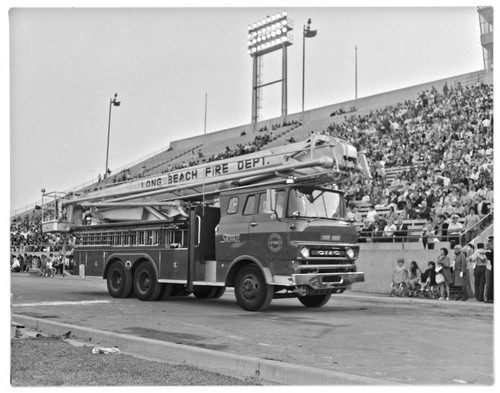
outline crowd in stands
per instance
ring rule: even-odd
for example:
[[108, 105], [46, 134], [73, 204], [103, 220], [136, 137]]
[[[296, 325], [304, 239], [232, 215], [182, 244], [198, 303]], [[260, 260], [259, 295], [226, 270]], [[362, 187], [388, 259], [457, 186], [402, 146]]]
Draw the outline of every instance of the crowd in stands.
[[356, 107], [352, 106], [354, 107], [350, 107], [349, 111], [347, 111], [343, 108], [340, 108], [336, 110], [330, 114], [330, 117], [334, 117], [335, 116], [344, 114], [354, 112], [357, 110]]
[[[330, 125], [326, 133], [349, 140], [359, 150], [364, 150], [372, 167], [373, 181], [352, 183], [347, 186], [347, 199], [352, 202], [361, 202], [375, 206], [391, 206], [398, 212], [392, 217], [378, 217], [384, 220], [365, 219], [366, 231], [371, 224], [372, 230], [383, 232], [390, 219], [430, 219], [433, 226], [443, 217], [451, 226], [453, 214], [466, 219], [467, 228], [475, 223], [476, 215], [483, 216], [491, 210], [493, 203], [493, 90], [491, 85], [482, 84], [464, 88], [459, 84], [455, 87], [444, 86], [442, 94], [434, 88], [420, 94], [417, 99], [372, 112], [364, 116], [347, 116], [344, 123]], [[390, 181], [386, 175], [389, 167], [405, 167]], [[377, 229], [373, 228], [374, 221]]]

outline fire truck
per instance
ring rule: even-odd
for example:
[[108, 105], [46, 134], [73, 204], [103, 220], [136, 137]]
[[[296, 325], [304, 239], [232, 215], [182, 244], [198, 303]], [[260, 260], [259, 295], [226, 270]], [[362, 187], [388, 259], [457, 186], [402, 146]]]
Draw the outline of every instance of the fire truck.
[[42, 222], [43, 232], [69, 234], [74, 237], [75, 274], [84, 269], [85, 275], [100, 276], [106, 280], [109, 294], [116, 298], [135, 296], [144, 302], [192, 294], [198, 298], [220, 298], [228, 287], [233, 288], [237, 302], [245, 311], [265, 310], [273, 299], [296, 297], [305, 307], [319, 307], [327, 303], [332, 294], [343, 293], [352, 283], [364, 281], [364, 272], [358, 272], [355, 263], [359, 252], [356, 227], [347, 219], [342, 184], [346, 181], [371, 176], [365, 156], [345, 140], [325, 135], [315, 135], [304, 141], [267, 149], [244, 155], [132, 180], [89, 192], [54, 193], [53, 216], [46, 215]]

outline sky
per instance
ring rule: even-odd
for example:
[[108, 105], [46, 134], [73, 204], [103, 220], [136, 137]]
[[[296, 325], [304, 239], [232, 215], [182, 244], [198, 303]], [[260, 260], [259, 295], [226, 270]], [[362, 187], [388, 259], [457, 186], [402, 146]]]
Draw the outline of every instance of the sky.
[[[358, 59], [358, 98], [483, 69], [476, 6], [450, 7], [323, 7], [284, 6], [247, 8], [201, 7], [137, 8], [139, 3], [125, 8], [29, 8], [21, 5], [12, 4], [8, 16], [8, 74], [10, 133], [10, 211], [41, 201], [41, 189], [63, 191], [96, 178], [105, 168], [109, 107], [110, 99], [117, 93], [121, 106], [112, 108], [109, 154], [109, 167], [115, 171], [152, 153], [165, 149], [172, 141], [203, 134], [205, 117], [205, 95], [207, 99], [207, 133], [247, 124], [251, 117], [252, 58], [247, 54], [247, 26], [263, 17], [285, 10], [294, 23], [294, 44], [288, 49], [288, 114], [300, 112], [302, 88], [302, 27], [310, 17], [317, 36], [306, 41], [305, 110], [350, 100], [355, 95], [355, 45]], [[280, 84], [263, 89], [262, 119], [280, 116]], [[263, 80], [269, 82], [280, 78], [281, 56], [278, 52], [264, 57]]]

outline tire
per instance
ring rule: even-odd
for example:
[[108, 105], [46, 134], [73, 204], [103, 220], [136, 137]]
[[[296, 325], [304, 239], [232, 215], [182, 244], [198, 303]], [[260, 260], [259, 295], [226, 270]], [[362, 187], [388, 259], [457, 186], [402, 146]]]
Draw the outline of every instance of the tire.
[[152, 301], [157, 300], [159, 296], [162, 289], [162, 285], [157, 282], [157, 276], [152, 264], [148, 262], [144, 262], [139, 265], [135, 271], [133, 281], [134, 291], [138, 299], [145, 301]]
[[173, 289], [171, 295], [172, 296], [189, 296], [190, 294], [190, 292], [186, 290], [184, 285], [180, 284], [175, 284], [173, 285]]
[[120, 261], [115, 261], [117, 262], [113, 262], [108, 271], [107, 278], [107, 285], [108, 291], [111, 296], [115, 298], [124, 298], [128, 297], [132, 294], [133, 284], [132, 272], [130, 270], [126, 270], [124, 266]]
[[217, 287], [201, 286], [196, 286], [198, 287], [194, 287], [193, 292], [194, 296], [199, 299], [201, 299], [212, 298], [213, 296], [216, 292], [218, 288]]
[[173, 284], [167, 283], [162, 283], [161, 285], [161, 289], [160, 294], [158, 298], [158, 300], [166, 300], [171, 296], [173, 289]]
[[298, 298], [299, 300], [304, 306], [313, 308], [316, 307], [320, 307], [326, 304], [329, 300], [331, 296], [331, 294], [326, 294], [328, 295], [317, 295], [300, 297]]
[[215, 293], [212, 297], [214, 299], [220, 298], [225, 292], [226, 288], [227, 287], [217, 287], [217, 289]]
[[258, 267], [254, 265], [246, 265], [237, 273], [235, 287], [235, 296], [240, 307], [247, 311], [254, 311], [265, 310], [271, 303], [274, 293], [273, 288], [265, 282], [264, 276]]

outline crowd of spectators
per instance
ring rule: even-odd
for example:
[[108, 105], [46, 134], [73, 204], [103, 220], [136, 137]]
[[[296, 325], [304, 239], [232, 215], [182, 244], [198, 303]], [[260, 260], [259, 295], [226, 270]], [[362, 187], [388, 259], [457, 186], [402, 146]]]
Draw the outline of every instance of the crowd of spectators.
[[[491, 211], [493, 203], [493, 89], [491, 85], [480, 84], [465, 88], [458, 84], [454, 87], [444, 86], [442, 94], [434, 88], [420, 93], [417, 99], [375, 111], [363, 116], [359, 115], [347, 117], [342, 124], [331, 124], [326, 133], [349, 140], [358, 150], [365, 151], [368, 159], [372, 164], [373, 181], [347, 184], [346, 197], [349, 202], [362, 202], [378, 207], [392, 206], [397, 213], [392, 219], [431, 219], [434, 224], [443, 217], [451, 225], [453, 215], [466, 219], [467, 229], [476, 223], [476, 216], [483, 216]], [[405, 167], [389, 182], [386, 170], [391, 167]], [[383, 232], [389, 217], [379, 217], [387, 220], [378, 220], [375, 231]], [[373, 220], [365, 221], [367, 231]]]
[[357, 110], [356, 107], [352, 106], [354, 107], [350, 107], [349, 111], [347, 111], [343, 108], [340, 108], [336, 110], [330, 114], [330, 117], [334, 117], [335, 116], [344, 114], [354, 112]]
[[[38, 253], [42, 252], [61, 251], [64, 241], [60, 234], [46, 233], [42, 233], [42, 219], [41, 210], [36, 209], [31, 212], [12, 220], [10, 224], [10, 247], [11, 253], [28, 252], [34, 252]], [[67, 244], [71, 246], [74, 239], [70, 236], [67, 240]]]

